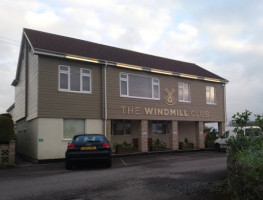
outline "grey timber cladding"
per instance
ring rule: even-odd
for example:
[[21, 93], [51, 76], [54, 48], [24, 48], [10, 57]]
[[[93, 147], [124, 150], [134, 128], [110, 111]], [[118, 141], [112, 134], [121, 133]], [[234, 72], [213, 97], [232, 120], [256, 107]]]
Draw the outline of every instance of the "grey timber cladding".
[[[101, 82], [102, 70], [99, 65], [89, 64], [85, 62], [81, 62], [69, 60], [50, 57], [44, 56], [39, 56], [39, 80], [38, 117], [61, 118], [81, 118], [102, 119], [102, 91]], [[84, 93], [80, 93], [68, 92], [59, 91], [58, 84], [58, 66], [61, 65], [91, 69], [92, 90], [91, 94]]]
[[[107, 72], [107, 83], [108, 111], [108, 117], [111, 119], [137, 119], [160, 120], [168, 120], [201, 121], [210, 121], [212, 122], [225, 121], [224, 104], [224, 88], [222, 84], [196, 80], [175, 77], [164, 75], [155, 74], [147, 72], [138, 71], [113, 67], [108, 67]], [[121, 72], [136, 74], [154, 77], [160, 79], [160, 100], [144, 99], [124, 97], [120, 97], [120, 90], [119, 77]], [[155, 115], [145, 115], [144, 108], [154, 108], [169, 109], [184, 110], [188, 111], [188, 115], [192, 110], [197, 111], [208, 111], [210, 116], [204, 118], [189, 116], [185, 116]], [[191, 101], [190, 103], [178, 101], [178, 82], [184, 82], [190, 84], [191, 97]], [[206, 103], [206, 86], [214, 86], [216, 90], [216, 105], [210, 105]], [[165, 90], [166, 88], [170, 90], [175, 89], [174, 96], [176, 100], [175, 104], [171, 106], [164, 103], [164, 98], [167, 94]], [[127, 114], [127, 112], [123, 113], [122, 107], [120, 106], [125, 106], [131, 108], [140, 107], [140, 114], [133, 113]]]
[[32, 50], [30, 50], [28, 56], [28, 65], [29, 63], [28, 70], [28, 99], [27, 103], [28, 113], [27, 120], [30, 120], [36, 118], [38, 114], [38, 57], [37, 55], [33, 55]]
[[19, 67], [20, 67], [19, 81], [15, 88], [15, 100], [14, 117], [14, 121], [20, 120], [26, 116], [25, 105], [26, 100], [25, 91], [26, 83], [26, 79], [25, 74], [26, 76], [25, 70], [26, 72], [25, 65], [26, 56], [25, 49], [25, 45], [22, 49], [22, 59], [21, 63]]

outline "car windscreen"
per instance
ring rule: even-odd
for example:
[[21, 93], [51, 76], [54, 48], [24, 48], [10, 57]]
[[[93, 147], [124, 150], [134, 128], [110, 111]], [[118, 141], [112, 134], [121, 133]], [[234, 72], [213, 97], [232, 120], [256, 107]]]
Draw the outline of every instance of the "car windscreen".
[[245, 130], [245, 135], [248, 136], [261, 136], [262, 134], [261, 130], [257, 128], [250, 128]]
[[104, 143], [107, 142], [104, 136], [100, 135], [81, 135], [76, 137], [75, 137], [72, 142], [73, 143], [83, 143], [96, 142], [100, 142]]
[[226, 131], [221, 138], [228, 138], [229, 134], [229, 131]]

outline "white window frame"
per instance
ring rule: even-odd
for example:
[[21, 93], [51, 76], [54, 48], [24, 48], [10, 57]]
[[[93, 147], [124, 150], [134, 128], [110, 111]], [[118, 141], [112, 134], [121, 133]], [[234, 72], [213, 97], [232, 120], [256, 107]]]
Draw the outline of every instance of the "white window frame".
[[[70, 77], [70, 70], [72, 66], [73, 68], [73, 66], [59, 65], [58, 68], [58, 82], [59, 80], [58, 86], [58, 90], [61, 91], [65, 92], [80, 93], [84, 93], [91, 94], [92, 92], [92, 77], [91, 70], [86, 68], [80, 68], [80, 91], [75, 91], [71, 90], [70, 85], [71, 78]], [[68, 76], [68, 89], [64, 89], [60, 88], [60, 75], [61, 73], [69, 75]], [[90, 77], [90, 91], [83, 90], [82, 87], [83, 86], [82, 77], [86, 77], [84, 76]], [[61, 66], [64, 67], [65, 67], [69, 70], [65, 71], [60, 69]], [[90, 71], [88, 72], [90, 73], [86, 73], [82, 71], [84, 70], [82, 69]]]
[[[80, 89], [81, 93], [91, 93], [92, 87], [91, 74], [91, 70], [89, 69], [84, 68], [80, 68]], [[83, 83], [82, 78], [85, 77], [89, 77], [90, 79], [90, 91], [83, 90]], [[85, 70], [89, 71], [89, 73], [82, 72]]]
[[[128, 81], [129, 83], [128, 78], [128, 74], [126, 73], [120, 73], [120, 95], [122, 97], [129, 97], [129, 86]], [[127, 86], [127, 94], [125, 95], [126, 94], [122, 94], [121, 88], [122, 90], [121, 86], [121, 82], [124, 81], [125, 81]], [[121, 76], [124, 75], [126, 75], [126, 78], [122, 78]]]
[[[155, 99], [160, 99], [160, 83], [159, 79], [153, 78], [152, 79], [152, 98]], [[158, 86], [158, 97], [156, 97], [158, 98], [154, 97], [154, 86]], [[154, 82], [156, 81], [159, 83]]]
[[[209, 88], [210, 98], [210, 101], [207, 101], [207, 95], [206, 98], [206, 104], [212, 105], [216, 105], [217, 104], [216, 97], [216, 88], [213, 86], [206, 86], [205, 91], [205, 96], [206, 94], [207, 88]], [[215, 102], [211, 102], [211, 89], [210, 88], [213, 87], [214, 89], [214, 96]]]
[[[120, 74], [119, 84], [120, 88], [120, 97], [136, 98], [141, 99], [160, 100], [160, 80], [156, 78], [149, 76], [135, 74], [122, 72]], [[129, 94], [129, 74], [131, 74], [137, 76], [149, 77], [151, 78], [152, 86], [152, 98], [143, 97], [131, 96]], [[126, 81], [127, 83], [127, 95], [123, 95], [121, 92], [121, 81]], [[157, 85], [158, 87], [158, 98], [155, 98], [154, 95], [154, 85]], [[126, 78], [122, 78], [121, 75], [125, 75], [127, 76]], [[158, 82], [158, 84], [153, 82], [157, 80]]]
[[[59, 82], [58, 86], [60, 91], [68, 91], [70, 86], [70, 67], [69, 66], [59, 65], [59, 70], [58, 68], [59, 71], [58, 76]], [[60, 88], [60, 82], [61, 84], [60, 80], [61, 82], [60, 78], [60, 74], [67, 74], [68, 78], [68, 89], [64, 89]], [[63, 70], [60, 69], [60, 67], [66, 67], [68, 70], [67, 71]]]
[[[191, 103], [191, 88], [190, 83], [180, 82], [178, 82], [178, 101], [180, 102]], [[184, 96], [184, 87], [186, 83], [188, 85], [189, 95], [189, 100], [185, 100]], [[180, 89], [183, 89], [183, 100], [180, 100], [179, 92], [179, 88]], [[183, 83], [183, 87], [181, 88], [180, 87], [180, 83]]]

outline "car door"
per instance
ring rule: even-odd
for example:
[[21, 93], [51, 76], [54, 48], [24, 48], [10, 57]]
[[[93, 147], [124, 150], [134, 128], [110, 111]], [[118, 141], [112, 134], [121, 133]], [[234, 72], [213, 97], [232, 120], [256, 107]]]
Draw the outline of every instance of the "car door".
[[229, 137], [229, 132], [231, 131], [226, 131], [220, 138], [218, 142], [218, 143], [220, 146], [220, 148], [226, 148], [227, 140]]

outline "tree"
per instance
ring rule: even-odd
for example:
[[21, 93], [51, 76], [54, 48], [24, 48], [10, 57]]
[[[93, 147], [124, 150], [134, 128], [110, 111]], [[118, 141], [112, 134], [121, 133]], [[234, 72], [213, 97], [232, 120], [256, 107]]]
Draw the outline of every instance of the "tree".
[[255, 122], [258, 127], [259, 126], [263, 131], [263, 115], [261, 115], [257, 114], [256, 116], [255, 114], [255, 119], [256, 117]]
[[235, 126], [235, 130], [233, 131], [237, 131], [236, 132], [242, 129], [243, 127], [248, 126], [249, 120], [250, 122], [250, 117], [252, 113], [253, 112], [251, 112], [247, 110], [244, 110], [246, 111], [240, 114], [238, 111], [236, 115], [235, 113], [232, 117], [236, 124]]
[[13, 121], [11, 117], [11, 115], [7, 114], [1, 114], [0, 117], [0, 143], [5, 144], [5, 143], [9, 143], [10, 140], [14, 140], [15, 139], [14, 126]]

